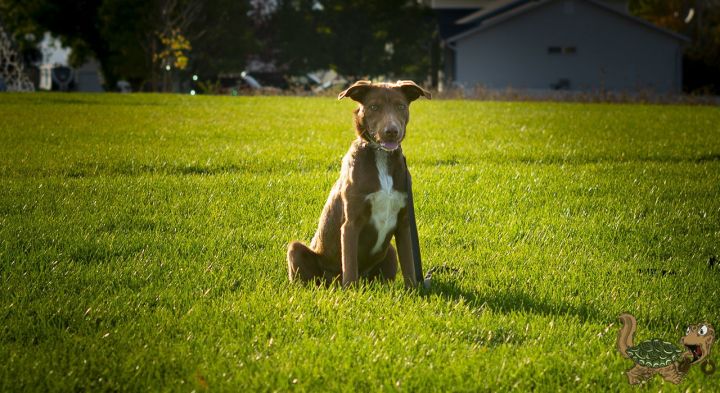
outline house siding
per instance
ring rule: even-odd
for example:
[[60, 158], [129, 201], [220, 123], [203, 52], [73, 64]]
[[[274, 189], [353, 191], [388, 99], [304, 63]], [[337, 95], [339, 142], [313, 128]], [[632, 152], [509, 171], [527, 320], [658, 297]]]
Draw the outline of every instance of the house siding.
[[[495, 25], [460, 38], [455, 43], [456, 83], [467, 88], [479, 85], [490, 88], [547, 89], [562, 79], [569, 80], [569, 90], [598, 90], [625, 91], [652, 90], [658, 92], [678, 92], [681, 88], [681, 63], [678, 59], [682, 44], [680, 40], [581, 0], [557, 0], [510, 18]], [[575, 47], [575, 54], [548, 54], [548, 47]]]

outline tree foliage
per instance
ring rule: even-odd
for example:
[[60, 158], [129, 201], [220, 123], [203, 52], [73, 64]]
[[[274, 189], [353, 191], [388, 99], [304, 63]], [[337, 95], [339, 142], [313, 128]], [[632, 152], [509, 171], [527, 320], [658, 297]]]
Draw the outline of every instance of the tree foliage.
[[[76, 66], [91, 55], [99, 61], [108, 86], [112, 87], [119, 78], [129, 79], [135, 86], [157, 87], [164, 65], [170, 64], [180, 72], [199, 74], [203, 78], [213, 78], [223, 72], [242, 71], [247, 65], [248, 59], [258, 59], [275, 66], [279, 71], [295, 74], [321, 69], [332, 69], [350, 78], [382, 76], [422, 80], [429, 76], [432, 45], [436, 27], [430, 10], [413, 0], [159, 0], [0, 0], [0, 20], [13, 35], [27, 61], [35, 61], [38, 57], [37, 44], [47, 30], [72, 49], [72, 63]], [[704, 89], [720, 93], [720, 0], [629, 0], [631, 12], [652, 22], [690, 37], [685, 53], [685, 80], [687, 90]]]
[[130, 80], [136, 86], [157, 86], [167, 64], [210, 78], [223, 72], [244, 70], [249, 56], [276, 65], [279, 71], [295, 74], [321, 69], [332, 69], [350, 77], [377, 76], [402, 77], [424, 79], [429, 73], [429, 54], [434, 25], [430, 11], [414, 1], [404, 0], [369, 1], [355, 0], [285, 0], [262, 1], [206, 0], [0, 0], [0, 11], [10, 23], [10, 30], [25, 41], [28, 48], [34, 47], [47, 30], [72, 49], [72, 63], [78, 65], [91, 56], [99, 61], [108, 86], [112, 87], [119, 78]]
[[249, 6], [245, 1], [229, 0], [212, 0], [204, 11], [202, 20], [191, 27], [191, 35], [195, 36], [194, 44], [194, 54], [191, 58], [190, 68], [196, 73], [208, 77], [213, 77], [223, 72], [229, 72], [241, 70], [245, 67], [246, 57], [255, 50], [256, 46], [248, 14]]
[[108, 53], [107, 43], [100, 36], [97, 20], [98, 10], [102, 0], [83, 0], [79, 1], [65, 0], [0, 0], [0, 16], [8, 31], [12, 32], [15, 40], [22, 49], [31, 46], [37, 46], [47, 30], [55, 35], [61, 37], [64, 44], [73, 48], [76, 55], [80, 55], [90, 52], [96, 53], [99, 59]]
[[383, 75], [423, 79], [429, 74], [430, 45], [435, 28], [430, 10], [413, 1], [399, 0], [374, 1], [350, 0], [287, 0], [281, 2], [268, 23], [273, 34], [267, 39], [273, 51], [270, 55], [284, 68], [299, 71], [306, 71], [327, 68], [335, 69], [338, 73], [354, 77]]
[[99, 61], [108, 88], [112, 88], [120, 77], [131, 81], [135, 87], [156, 86], [156, 75], [165, 64], [161, 59], [172, 58], [171, 64], [179, 69], [207, 66], [217, 71], [227, 64], [236, 65], [243, 62], [248, 48], [247, 7], [244, 2], [225, 0], [78, 0], [0, 0], [0, 15], [19, 41], [29, 47], [36, 46], [46, 30], [60, 38], [64, 45], [72, 49], [71, 61], [72, 65], [79, 65], [89, 57], [94, 57]]
[[684, 52], [684, 77], [685, 91], [700, 91], [720, 94], [720, 0], [631, 0], [629, 4], [630, 11], [634, 14], [648, 20], [657, 25], [685, 35], [691, 39]]

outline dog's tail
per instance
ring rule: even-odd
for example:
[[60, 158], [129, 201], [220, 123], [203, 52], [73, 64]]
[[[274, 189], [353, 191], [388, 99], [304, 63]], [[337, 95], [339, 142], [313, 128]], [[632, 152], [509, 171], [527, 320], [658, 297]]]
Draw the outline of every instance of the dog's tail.
[[619, 316], [619, 320], [621, 321], [623, 325], [618, 334], [617, 345], [618, 350], [625, 358], [629, 358], [627, 351], [628, 348], [634, 346], [633, 341], [634, 336], [636, 329], [637, 324], [636, 320], [634, 316], [628, 313], [624, 313]]

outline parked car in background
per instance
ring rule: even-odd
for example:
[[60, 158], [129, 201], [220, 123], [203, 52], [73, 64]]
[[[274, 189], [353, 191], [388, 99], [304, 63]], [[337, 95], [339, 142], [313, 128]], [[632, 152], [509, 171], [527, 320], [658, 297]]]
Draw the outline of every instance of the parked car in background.
[[188, 93], [193, 94], [230, 94], [279, 93], [285, 91], [318, 93], [333, 87], [343, 85], [348, 82], [331, 70], [295, 75], [289, 75], [274, 71], [251, 71], [245, 70], [241, 72], [229, 73], [223, 73], [217, 76], [217, 79], [204, 79], [197, 75], [192, 76]]
[[[237, 73], [225, 73], [218, 75], [217, 81], [219, 85], [218, 90], [210, 93], [230, 94], [260, 92], [278, 92], [286, 90], [290, 87], [288, 82], [281, 73], [269, 72], [253, 72], [244, 71]], [[203, 86], [202, 81], [198, 81], [198, 86]]]
[[290, 88], [288, 81], [284, 74], [277, 72], [253, 72], [243, 71], [241, 75], [249, 85], [251, 80], [256, 81], [259, 85], [258, 89], [271, 90], [286, 90]]

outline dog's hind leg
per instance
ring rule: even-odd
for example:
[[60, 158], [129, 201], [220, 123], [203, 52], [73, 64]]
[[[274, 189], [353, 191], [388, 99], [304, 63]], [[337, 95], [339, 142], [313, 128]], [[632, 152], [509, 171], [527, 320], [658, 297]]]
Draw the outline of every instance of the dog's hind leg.
[[320, 256], [303, 244], [299, 242], [294, 242], [289, 245], [287, 255], [288, 269], [288, 273], [290, 281], [294, 281], [298, 280], [303, 282], [316, 281], [323, 279], [323, 271], [320, 266], [319, 260]]
[[395, 279], [397, 273], [398, 267], [397, 255], [394, 247], [390, 244], [386, 255], [382, 261], [367, 273], [367, 277], [371, 280], [378, 279], [385, 281], [390, 281]]

